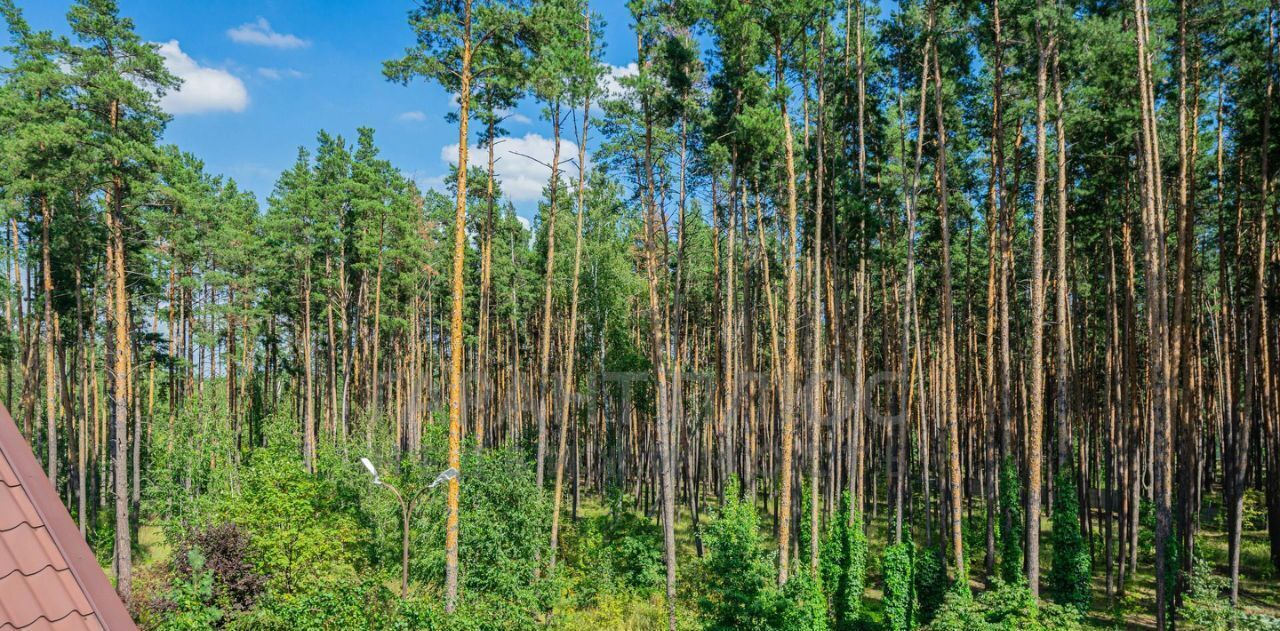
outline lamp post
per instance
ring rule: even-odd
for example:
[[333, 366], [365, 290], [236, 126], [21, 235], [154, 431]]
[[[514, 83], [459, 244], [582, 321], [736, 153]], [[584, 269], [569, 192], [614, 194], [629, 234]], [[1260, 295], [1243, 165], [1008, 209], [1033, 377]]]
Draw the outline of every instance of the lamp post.
[[430, 485], [419, 490], [407, 498], [393, 485], [382, 480], [372, 462], [366, 457], [362, 457], [361, 462], [373, 477], [373, 485], [382, 486], [392, 491], [400, 505], [402, 516], [402, 571], [401, 592], [402, 598], [407, 598], [408, 582], [409, 552], [409, 520], [413, 509], [416, 503], [424, 493], [447, 481], [458, 477], [459, 473], [457, 469], [451, 467], [440, 473]]

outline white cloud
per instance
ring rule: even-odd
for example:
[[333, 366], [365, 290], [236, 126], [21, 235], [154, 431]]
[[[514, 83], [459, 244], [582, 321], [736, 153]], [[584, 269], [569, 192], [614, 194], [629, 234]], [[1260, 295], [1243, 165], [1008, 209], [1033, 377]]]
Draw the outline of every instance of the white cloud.
[[301, 78], [305, 76], [304, 73], [292, 68], [283, 68], [259, 67], [256, 72], [263, 78], [274, 81], [286, 78]]
[[[503, 139], [495, 145], [495, 171], [504, 193], [514, 202], [527, 202], [539, 200], [550, 176], [549, 164], [552, 160], [554, 145], [553, 141], [536, 133], [527, 133], [523, 137]], [[578, 167], [569, 161], [577, 159], [578, 147], [574, 142], [562, 139], [560, 143], [561, 173], [566, 177], [576, 173]], [[472, 146], [468, 158], [469, 163], [474, 167], [486, 168], [488, 158], [486, 148]], [[440, 152], [441, 159], [451, 164], [457, 164], [458, 145], [454, 143], [443, 147]]]
[[246, 23], [226, 31], [228, 38], [237, 43], [284, 49], [302, 48], [310, 45], [310, 42], [294, 35], [275, 32], [266, 18], [260, 17], [254, 22]]
[[178, 40], [171, 40], [159, 45], [158, 51], [164, 59], [167, 69], [183, 81], [181, 87], [165, 94], [160, 101], [161, 107], [167, 112], [175, 115], [217, 111], [242, 112], [250, 100], [243, 82], [226, 70], [202, 66], [181, 50]]
[[407, 111], [397, 115], [397, 120], [404, 122], [422, 122], [426, 120], [426, 115], [421, 111]]
[[607, 73], [602, 76], [601, 83], [604, 98], [609, 99], [616, 99], [625, 95], [627, 90], [622, 84], [620, 80], [626, 77], [630, 77], [638, 75], [638, 66], [636, 62], [631, 62], [624, 66], [614, 66], [610, 65]]
[[530, 124], [532, 121], [528, 116], [511, 108], [500, 108], [495, 112], [501, 121], [521, 124]]

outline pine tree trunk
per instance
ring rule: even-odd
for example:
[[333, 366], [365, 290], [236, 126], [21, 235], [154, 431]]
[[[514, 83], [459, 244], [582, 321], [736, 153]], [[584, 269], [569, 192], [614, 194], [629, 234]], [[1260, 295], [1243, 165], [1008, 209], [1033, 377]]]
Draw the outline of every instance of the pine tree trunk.
[[1044, 226], [1047, 143], [1046, 138], [1046, 92], [1048, 61], [1052, 44], [1042, 25], [1037, 24], [1037, 37], [1039, 49], [1036, 85], [1036, 149], [1031, 274], [1030, 354], [1028, 368], [1030, 385], [1028, 414], [1027, 457], [1028, 480], [1026, 496], [1026, 561], [1028, 582], [1033, 595], [1039, 596], [1040, 557], [1040, 522], [1042, 475], [1042, 436], [1044, 405], [1043, 329], [1045, 305], [1043, 236]]
[[[567, 450], [568, 431], [571, 420], [574, 396], [576, 392], [576, 379], [575, 370], [579, 289], [584, 221], [587, 210], [585, 203], [586, 181], [586, 149], [590, 120], [591, 97], [589, 93], [584, 97], [582, 135], [579, 139], [578, 165], [577, 210], [569, 319], [563, 383], [561, 398], [560, 428], [556, 464], [550, 543], [550, 566], [554, 569], [556, 565], [559, 537], [560, 517]], [[590, 16], [587, 20], [587, 52], [591, 51], [590, 32]]]
[[[456, 201], [453, 232], [453, 247], [451, 288], [448, 455], [448, 466], [461, 472], [461, 439], [463, 360], [464, 259], [466, 242], [467, 174], [469, 141], [468, 130], [472, 74], [472, 0], [464, 0], [464, 28], [460, 63], [459, 108], [459, 139]], [[456, 609], [458, 597], [459, 486], [460, 474], [448, 480], [446, 501], [447, 511], [446, 523], [445, 602], [446, 612], [451, 613]]]

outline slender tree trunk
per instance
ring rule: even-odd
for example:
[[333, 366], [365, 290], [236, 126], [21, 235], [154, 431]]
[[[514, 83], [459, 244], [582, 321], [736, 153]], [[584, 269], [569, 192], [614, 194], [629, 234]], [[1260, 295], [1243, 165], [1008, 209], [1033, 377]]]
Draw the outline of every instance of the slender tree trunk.
[[1164, 244], [1163, 202], [1156, 106], [1149, 48], [1148, 11], [1145, 0], [1135, 0], [1139, 83], [1142, 111], [1141, 121], [1143, 202], [1143, 235], [1147, 273], [1147, 288], [1150, 368], [1148, 374], [1150, 403], [1154, 440], [1152, 459], [1154, 496], [1156, 507], [1155, 562], [1156, 594], [1156, 625], [1160, 630], [1166, 628], [1169, 615], [1168, 580], [1168, 551], [1166, 543], [1171, 532], [1169, 433], [1169, 336], [1166, 303], [1166, 270]]
[[[813, 240], [810, 325], [811, 358], [810, 379], [810, 443], [809, 447], [810, 475], [810, 568], [814, 576], [818, 576], [821, 539], [820, 465], [822, 460], [821, 441], [824, 419], [824, 387], [826, 376], [823, 372], [824, 360], [822, 312], [823, 269], [822, 262], [822, 233], [824, 205], [824, 193], [825, 97], [825, 85], [822, 73], [818, 71], [817, 87], [816, 181], [815, 186], [815, 221], [811, 231]], [[826, 57], [825, 29], [819, 35], [819, 60]]]
[[955, 355], [950, 247], [950, 229], [948, 211], [948, 187], [946, 153], [946, 136], [943, 86], [936, 42], [932, 66], [935, 83], [935, 109], [937, 129], [937, 165], [938, 207], [941, 241], [942, 271], [941, 320], [941, 351], [942, 411], [948, 434], [948, 502], [950, 527], [957, 583], [967, 590], [968, 581], [963, 551], [963, 532], [961, 454], [958, 412], [956, 408], [956, 377], [958, 373]]
[[57, 379], [55, 375], [55, 346], [58, 341], [53, 334], [56, 326], [53, 308], [53, 295], [54, 287], [52, 278], [50, 230], [52, 221], [52, 209], [46, 194], [40, 193], [39, 200], [42, 218], [41, 232], [43, 308], [45, 405], [47, 456], [46, 460], [47, 476], [56, 487], [57, 481], [57, 416], [56, 405]]
[[[560, 428], [556, 466], [551, 532], [550, 566], [554, 569], [556, 565], [559, 536], [560, 517], [567, 450], [568, 430], [571, 421], [576, 384], [575, 369], [579, 289], [584, 221], [587, 210], [585, 203], [586, 181], [586, 149], [590, 120], [591, 95], [589, 91], [584, 98], [582, 134], [579, 139], [577, 201], [577, 211], [574, 250], [574, 261], [571, 285], [570, 313], [561, 405]], [[590, 12], [586, 15], [587, 53], [591, 53]]]
[[[448, 466], [461, 471], [461, 439], [463, 360], [464, 261], [466, 240], [467, 174], [469, 141], [468, 130], [472, 74], [472, 0], [464, 0], [462, 47], [460, 63], [459, 108], [459, 138], [456, 203], [454, 222], [451, 291], [449, 394]], [[459, 484], [460, 475], [448, 480], [447, 494], [445, 586], [446, 596], [446, 612], [451, 613], [457, 608], [458, 592]]]
[[553, 141], [547, 220], [547, 244], [544, 283], [544, 290], [540, 338], [541, 342], [538, 390], [536, 473], [536, 483], [539, 489], [544, 487], [545, 474], [544, 470], [547, 445], [548, 422], [550, 415], [550, 384], [551, 326], [552, 296], [555, 262], [555, 242], [556, 220], [559, 184], [560, 141], [561, 125], [560, 105], [557, 100], [551, 106]]
[[1046, 91], [1048, 63], [1053, 44], [1051, 38], [1043, 31], [1045, 26], [1037, 23], [1037, 37], [1039, 49], [1036, 85], [1036, 146], [1031, 275], [1030, 356], [1028, 366], [1030, 384], [1028, 418], [1027, 453], [1028, 481], [1026, 497], [1026, 561], [1028, 582], [1032, 593], [1038, 597], [1040, 569], [1039, 549], [1042, 473], [1042, 434], [1044, 406], [1043, 328], [1045, 307], [1043, 270], [1044, 262], [1043, 242], [1047, 145], [1046, 140]]
[[[794, 425], [796, 416], [796, 388], [798, 368], [798, 307], [797, 284], [798, 260], [797, 189], [792, 130], [786, 100], [781, 99], [779, 105], [783, 128], [786, 174], [788, 242], [786, 281], [786, 350], [781, 401], [781, 440], [779, 514], [779, 584], [785, 584], [788, 578], [792, 506]], [[776, 86], [780, 89], [784, 80], [782, 41], [775, 37]]]

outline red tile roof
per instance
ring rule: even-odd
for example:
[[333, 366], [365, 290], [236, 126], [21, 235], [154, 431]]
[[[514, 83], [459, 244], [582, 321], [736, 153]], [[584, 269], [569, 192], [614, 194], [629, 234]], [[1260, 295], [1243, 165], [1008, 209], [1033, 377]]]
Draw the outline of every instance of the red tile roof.
[[76, 631], [85, 630], [136, 631], [136, 627], [33, 454], [6, 409], [0, 404], [0, 631]]

